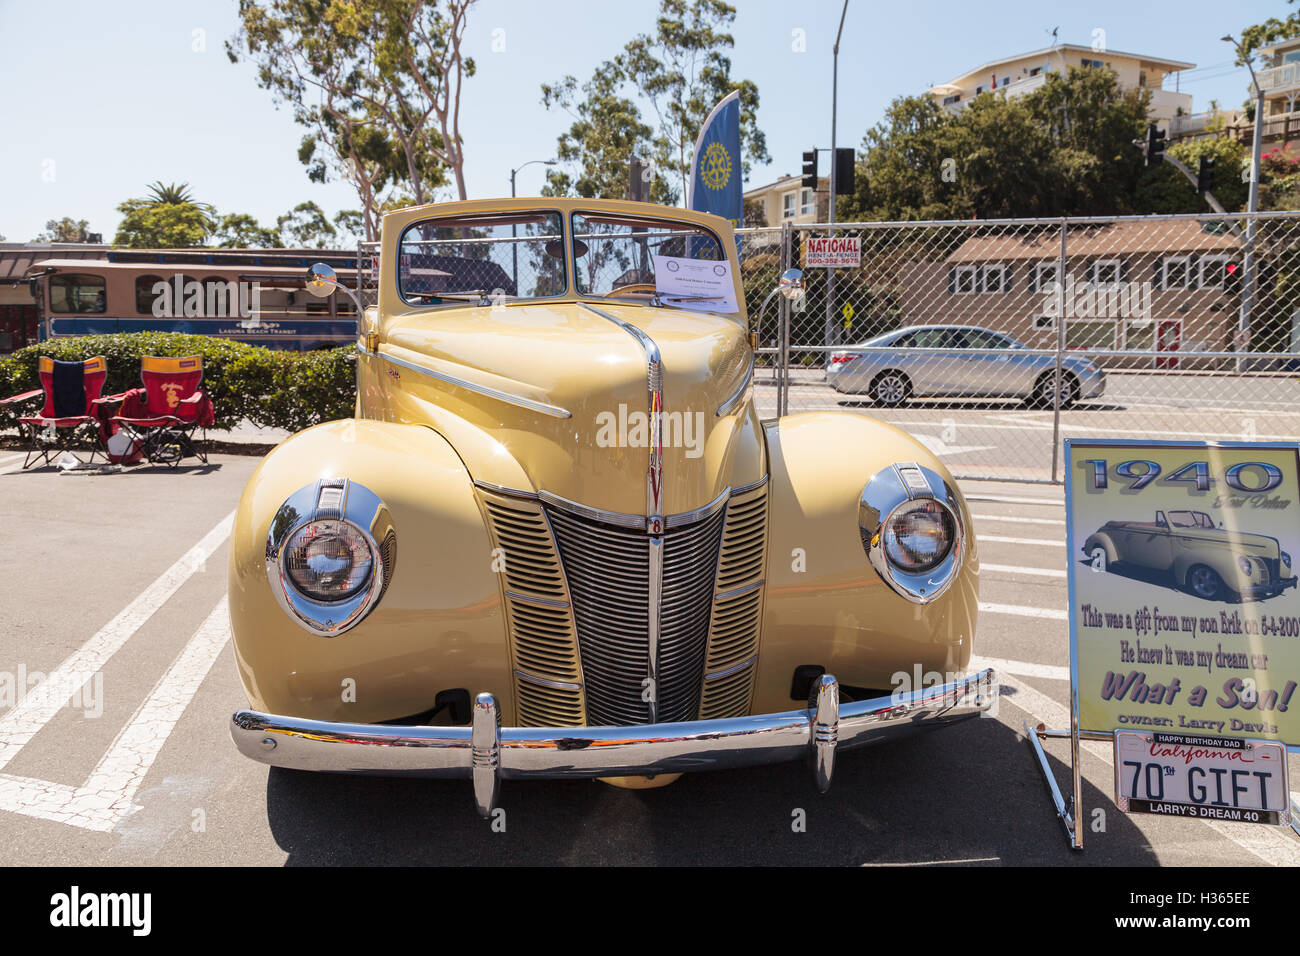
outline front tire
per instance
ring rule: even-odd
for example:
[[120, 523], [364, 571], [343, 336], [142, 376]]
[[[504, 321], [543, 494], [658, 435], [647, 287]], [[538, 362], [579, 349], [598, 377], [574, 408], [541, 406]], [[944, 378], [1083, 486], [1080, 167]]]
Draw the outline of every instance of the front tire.
[[1226, 600], [1228, 594], [1228, 590], [1221, 577], [1212, 569], [1204, 565], [1194, 565], [1187, 571], [1186, 582], [1187, 588], [1192, 594], [1205, 600], [1216, 601]]
[[896, 407], [904, 404], [911, 395], [912, 387], [909, 379], [901, 372], [891, 370], [882, 373], [876, 377], [870, 388], [870, 396], [876, 403], [886, 407]]
[[[1030, 403], [1039, 407], [1053, 408], [1055, 404], [1055, 370], [1042, 374], [1035, 383], [1034, 390], [1030, 397]], [[1079, 382], [1072, 373], [1062, 370], [1061, 381], [1060, 409], [1068, 408], [1078, 399], [1080, 392]]]

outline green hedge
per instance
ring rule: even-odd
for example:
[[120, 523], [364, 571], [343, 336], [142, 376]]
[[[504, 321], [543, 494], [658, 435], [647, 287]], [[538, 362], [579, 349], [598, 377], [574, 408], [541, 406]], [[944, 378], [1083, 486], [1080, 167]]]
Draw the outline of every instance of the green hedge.
[[[204, 369], [203, 386], [214, 401], [217, 428], [229, 428], [245, 418], [255, 425], [296, 431], [321, 422], [352, 417], [355, 403], [355, 350], [351, 346], [303, 353], [277, 350], [212, 337], [171, 333], [149, 332], [62, 338], [32, 345], [0, 358], [0, 398], [39, 388], [38, 357], [47, 355], [59, 360], [78, 360], [104, 355], [109, 373], [103, 394], [116, 394], [140, 385], [141, 357], [202, 355]], [[0, 431], [17, 428], [17, 414], [32, 414], [35, 401], [18, 408], [0, 405]]]

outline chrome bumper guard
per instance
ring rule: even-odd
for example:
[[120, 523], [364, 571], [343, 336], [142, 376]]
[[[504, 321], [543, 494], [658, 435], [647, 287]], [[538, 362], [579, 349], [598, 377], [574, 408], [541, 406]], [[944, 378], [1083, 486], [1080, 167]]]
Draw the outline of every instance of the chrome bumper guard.
[[998, 692], [994, 670], [988, 669], [945, 684], [872, 700], [840, 704], [837, 679], [827, 674], [814, 681], [808, 709], [715, 720], [628, 726], [541, 728], [500, 728], [497, 700], [487, 692], [476, 697], [470, 726], [403, 726], [326, 722], [240, 711], [231, 718], [231, 736], [243, 755], [272, 766], [326, 772], [472, 779], [476, 808], [484, 818], [493, 812], [501, 778], [579, 778], [650, 775], [735, 768], [808, 757], [820, 791], [830, 788], [836, 753], [974, 717], [993, 708]]

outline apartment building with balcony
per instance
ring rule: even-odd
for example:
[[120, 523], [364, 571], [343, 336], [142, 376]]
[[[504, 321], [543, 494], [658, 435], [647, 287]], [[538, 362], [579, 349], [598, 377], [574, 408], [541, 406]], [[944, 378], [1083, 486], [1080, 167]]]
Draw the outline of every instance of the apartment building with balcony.
[[1163, 85], [1172, 76], [1177, 83], [1177, 73], [1196, 67], [1193, 63], [1114, 51], [1096, 51], [1090, 45], [1058, 44], [1048, 48], [990, 61], [947, 82], [933, 87], [927, 92], [944, 108], [954, 111], [963, 109], [975, 97], [984, 92], [1002, 92], [1009, 96], [1016, 96], [1031, 92], [1044, 84], [1049, 72], [1066, 71], [1069, 67], [1084, 68], [1109, 67], [1116, 72], [1121, 89], [1148, 89], [1151, 94], [1150, 112], [1154, 122], [1166, 129], [1173, 117], [1191, 112], [1193, 98], [1176, 90], [1166, 90]]
[[1300, 38], [1293, 38], [1271, 44], [1260, 49], [1259, 55], [1265, 66], [1255, 71], [1265, 99], [1264, 117], [1262, 127], [1262, 141], [1267, 142], [1287, 142], [1294, 136], [1300, 136]]

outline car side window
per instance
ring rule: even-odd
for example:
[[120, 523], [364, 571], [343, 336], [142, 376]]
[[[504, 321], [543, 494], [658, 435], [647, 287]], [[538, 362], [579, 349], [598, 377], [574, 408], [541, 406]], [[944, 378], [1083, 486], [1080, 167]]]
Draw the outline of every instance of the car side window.
[[890, 345], [890, 347], [901, 347], [906, 348], [915, 347], [916, 343], [916, 333], [909, 333], [896, 338]]
[[1155, 518], [1155, 522], [1157, 526], [1168, 528], [1169, 526], [1168, 521], [1164, 512], [1160, 510], [1157, 510]]

